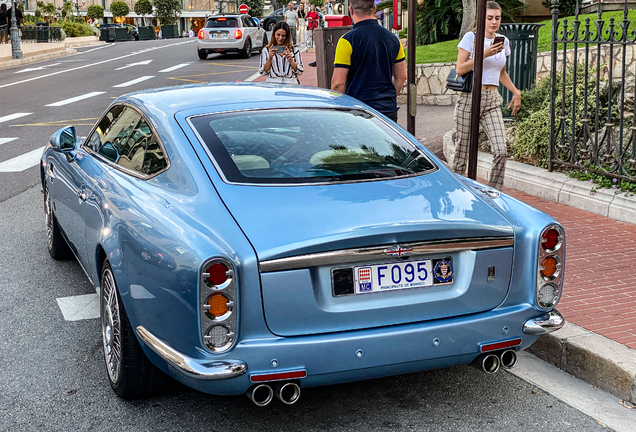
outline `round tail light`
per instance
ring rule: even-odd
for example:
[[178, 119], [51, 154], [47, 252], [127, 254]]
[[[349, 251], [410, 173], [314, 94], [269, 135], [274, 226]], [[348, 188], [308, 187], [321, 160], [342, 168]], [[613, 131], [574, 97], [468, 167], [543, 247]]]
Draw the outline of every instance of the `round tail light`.
[[543, 240], [542, 246], [547, 250], [552, 250], [558, 245], [559, 241], [559, 233], [556, 229], [551, 229], [546, 232], [545, 233], [542, 240]]
[[225, 296], [221, 294], [216, 294], [209, 297], [205, 304], [205, 311], [209, 318], [217, 320], [223, 318], [230, 310], [231, 301]]
[[227, 281], [228, 277], [227, 273], [229, 268], [222, 263], [217, 262], [208, 267], [206, 271], [209, 275], [207, 278], [207, 281], [216, 286], [221, 285]]
[[557, 271], [557, 267], [558, 261], [554, 256], [550, 256], [543, 261], [541, 265], [544, 269], [540, 271], [542, 276], [549, 279], [553, 277]]

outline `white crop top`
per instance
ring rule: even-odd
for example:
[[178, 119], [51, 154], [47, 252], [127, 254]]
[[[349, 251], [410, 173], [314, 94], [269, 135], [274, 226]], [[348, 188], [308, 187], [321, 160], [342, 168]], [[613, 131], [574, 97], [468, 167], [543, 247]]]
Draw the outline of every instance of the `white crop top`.
[[[483, 70], [482, 85], [499, 85], [500, 74], [503, 67], [505, 67], [506, 61], [506, 57], [510, 55], [511, 52], [509, 39], [504, 36], [504, 47], [503, 51], [493, 56], [484, 59], [483, 66]], [[467, 32], [458, 45], [458, 48], [466, 51], [470, 53], [468, 60], [474, 58], [474, 48], [475, 32]], [[484, 50], [485, 49], [494, 43], [494, 39], [485, 38]], [[500, 36], [498, 33], [496, 36]]]

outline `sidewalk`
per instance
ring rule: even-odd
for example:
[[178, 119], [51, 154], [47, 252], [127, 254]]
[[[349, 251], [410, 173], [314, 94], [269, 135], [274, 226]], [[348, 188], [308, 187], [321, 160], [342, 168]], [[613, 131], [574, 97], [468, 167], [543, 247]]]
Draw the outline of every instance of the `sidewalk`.
[[107, 42], [99, 41], [97, 37], [90, 36], [86, 37], [67, 38], [63, 41], [59, 42], [37, 43], [38, 42], [21, 42], [20, 46], [23, 54], [23, 58], [17, 60], [12, 58], [11, 44], [0, 44], [0, 69], [22, 65], [70, 55], [77, 53], [76, 48], [88, 46], [105, 44]]
[[[562, 330], [541, 337], [530, 349], [534, 354], [573, 375], [624, 400], [636, 404], [636, 225], [625, 223], [506, 187], [504, 192], [552, 216], [565, 227], [567, 252], [563, 296], [557, 308], [568, 322]], [[441, 155], [442, 135], [454, 127], [453, 107], [419, 105], [416, 120], [416, 137], [435, 153]], [[305, 72], [300, 79], [303, 85], [316, 86], [316, 69], [306, 65], [316, 59], [314, 53], [302, 53]], [[406, 128], [406, 107], [402, 105], [398, 123]], [[260, 78], [255, 81], [265, 81]]]

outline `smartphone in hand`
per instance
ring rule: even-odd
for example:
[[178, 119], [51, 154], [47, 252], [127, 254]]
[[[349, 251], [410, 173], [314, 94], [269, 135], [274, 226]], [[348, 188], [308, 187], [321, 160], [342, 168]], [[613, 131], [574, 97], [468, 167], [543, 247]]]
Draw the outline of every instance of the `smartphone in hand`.
[[496, 36], [494, 39], [493, 44], [495, 45], [499, 44], [503, 44], [505, 41], [505, 37], [503, 36]]
[[285, 46], [274, 46], [273, 49], [275, 53], [281, 54], [285, 52]]

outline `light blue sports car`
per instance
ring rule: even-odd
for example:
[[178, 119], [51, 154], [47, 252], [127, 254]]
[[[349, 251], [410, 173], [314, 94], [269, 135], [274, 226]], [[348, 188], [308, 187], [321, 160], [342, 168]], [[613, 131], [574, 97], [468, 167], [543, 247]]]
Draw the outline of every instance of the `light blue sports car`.
[[388, 376], [475, 362], [488, 373], [516, 365], [516, 351], [529, 347], [541, 334], [561, 328], [564, 320], [555, 308], [562, 291], [565, 252], [564, 229], [551, 217], [509, 196], [456, 175], [404, 130], [364, 104], [338, 93], [316, 88], [244, 83], [175, 87], [145, 91], [118, 98], [83, 140], [69, 126], [53, 135], [40, 161], [49, 252], [55, 260], [75, 256], [101, 297], [101, 324], [104, 355], [110, 385], [121, 398], [143, 397], [159, 389], [167, 375], [195, 389], [217, 395], [247, 394], [258, 405], [267, 405], [275, 396], [287, 405], [298, 401], [301, 388]]

